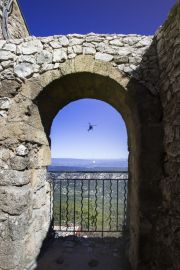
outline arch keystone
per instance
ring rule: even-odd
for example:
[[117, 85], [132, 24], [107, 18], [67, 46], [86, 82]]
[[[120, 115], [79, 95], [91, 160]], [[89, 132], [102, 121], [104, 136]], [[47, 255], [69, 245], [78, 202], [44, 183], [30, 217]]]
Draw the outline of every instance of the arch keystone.
[[93, 56], [84, 55], [80, 55], [76, 57], [75, 60], [74, 65], [75, 63], [75, 72], [88, 72], [93, 73], [94, 67], [94, 63], [95, 61]]

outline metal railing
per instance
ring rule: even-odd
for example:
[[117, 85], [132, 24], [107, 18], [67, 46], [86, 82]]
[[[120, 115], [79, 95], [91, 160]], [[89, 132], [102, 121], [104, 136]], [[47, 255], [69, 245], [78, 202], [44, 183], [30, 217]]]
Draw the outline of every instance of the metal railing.
[[84, 235], [88, 235], [93, 236], [94, 233], [103, 236], [115, 233], [121, 233], [126, 225], [127, 205], [128, 185], [128, 175], [127, 171], [115, 172], [86, 172], [51, 172], [49, 173], [51, 177], [53, 185], [53, 208], [54, 230], [59, 232], [59, 236], [75, 235], [79, 236]]

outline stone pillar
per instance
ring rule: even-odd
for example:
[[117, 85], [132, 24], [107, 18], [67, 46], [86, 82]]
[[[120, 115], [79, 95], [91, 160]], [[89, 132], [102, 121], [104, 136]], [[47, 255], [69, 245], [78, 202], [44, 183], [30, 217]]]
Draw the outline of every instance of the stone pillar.
[[180, 170], [179, 172], [180, 164], [180, 37], [180, 1], [178, 0], [176, 5], [170, 14], [168, 19], [162, 27], [157, 35], [157, 49], [160, 71], [160, 77], [159, 86], [160, 96], [163, 108], [164, 136], [164, 144], [163, 173], [164, 171], [160, 184], [162, 192], [162, 198], [161, 207], [157, 210], [159, 211], [157, 220], [156, 233], [156, 243], [154, 251], [154, 256], [156, 261], [157, 269], [161, 269], [176, 270], [180, 269], [179, 251], [180, 239], [179, 227], [180, 203], [180, 199], [179, 195], [180, 189]]
[[30, 120], [31, 125], [24, 122], [28, 113], [34, 116], [32, 103], [25, 98], [19, 99], [20, 97], [13, 98], [11, 94], [17, 86], [15, 82], [11, 84], [10, 88], [6, 86], [5, 80], [3, 90], [0, 92], [1, 96], [0, 101], [0, 124], [1, 128], [0, 137], [0, 270], [8, 269], [19, 270], [26, 270], [35, 269], [36, 259], [38, 255], [43, 241], [46, 236], [51, 220], [50, 197], [50, 188], [49, 184], [46, 180], [47, 176], [47, 171], [46, 167], [50, 162], [50, 151], [47, 139], [43, 130], [37, 128], [37, 117], [36, 120], [36, 128], [33, 128], [33, 121]]

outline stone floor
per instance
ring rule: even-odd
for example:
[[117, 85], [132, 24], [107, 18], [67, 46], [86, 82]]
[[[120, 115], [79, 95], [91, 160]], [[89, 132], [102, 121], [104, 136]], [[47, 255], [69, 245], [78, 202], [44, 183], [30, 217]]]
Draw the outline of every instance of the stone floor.
[[36, 270], [87, 270], [93, 268], [99, 270], [124, 270], [123, 263], [123, 259], [122, 238], [88, 238], [68, 236], [69, 237], [63, 237], [53, 240], [44, 251], [40, 254], [38, 261], [38, 266]]

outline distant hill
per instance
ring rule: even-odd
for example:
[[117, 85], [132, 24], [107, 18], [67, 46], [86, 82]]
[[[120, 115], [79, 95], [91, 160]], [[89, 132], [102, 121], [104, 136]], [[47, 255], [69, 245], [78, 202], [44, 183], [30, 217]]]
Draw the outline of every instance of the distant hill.
[[126, 171], [128, 167], [128, 163], [127, 159], [109, 159], [111, 160], [103, 159], [93, 159], [95, 160], [89, 159], [82, 159], [56, 158], [52, 158], [52, 163], [48, 168], [49, 171], [119, 171], [123, 170]]

